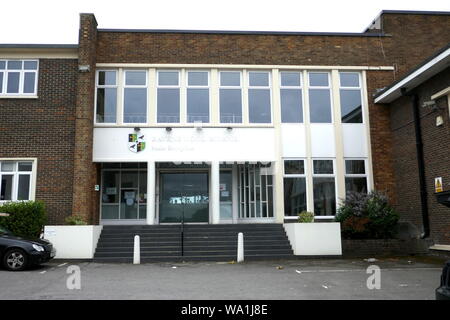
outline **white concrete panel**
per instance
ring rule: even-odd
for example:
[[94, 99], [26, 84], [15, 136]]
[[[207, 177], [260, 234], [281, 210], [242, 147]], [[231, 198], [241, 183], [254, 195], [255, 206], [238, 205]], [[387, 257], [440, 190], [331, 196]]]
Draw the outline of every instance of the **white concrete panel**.
[[138, 152], [132, 152], [129, 148], [128, 135], [134, 132], [133, 128], [94, 128], [93, 162], [102, 162], [113, 161], [117, 162], [136, 161], [171, 161], [175, 162], [198, 161], [275, 161], [275, 130], [271, 128], [234, 128], [230, 130], [223, 128], [204, 128], [200, 130], [193, 128], [174, 128], [168, 133], [165, 128], [141, 128], [139, 134], [145, 142], [145, 150]]
[[344, 149], [344, 157], [367, 157], [368, 155], [367, 141], [365, 125], [363, 124], [342, 124], [343, 139]]
[[333, 124], [311, 124], [311, 149], [312, 157], [336, 157], [335, 144], [335, 137], [334, 128]]
[[282, 124], [281, 128], [282, 146], [282, 157], [303, 157], [303, 158], [307, 156], [306, 149], [305, 126], [302, 124]]

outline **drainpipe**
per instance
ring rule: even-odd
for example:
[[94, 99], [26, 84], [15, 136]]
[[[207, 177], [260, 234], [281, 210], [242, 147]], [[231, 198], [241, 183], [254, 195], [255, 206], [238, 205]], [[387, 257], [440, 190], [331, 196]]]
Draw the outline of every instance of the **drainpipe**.
[[406, 88], [402, 88], [401, 92], [403, 96], [408, 96], [411, 98], [411, 102], [413, 113], [415, 133], [416, 143], [416, 149], [418, 165], [421, 208], [422, 215], [423, 231], [421, 235], [422, 239], [426, 238], [430, 236], [430, 230], [429, 217], [427, 195], [426, 185], [425, 168], [422, 135], [418, 98], [417, 94], [413, 93], [406, 93]]

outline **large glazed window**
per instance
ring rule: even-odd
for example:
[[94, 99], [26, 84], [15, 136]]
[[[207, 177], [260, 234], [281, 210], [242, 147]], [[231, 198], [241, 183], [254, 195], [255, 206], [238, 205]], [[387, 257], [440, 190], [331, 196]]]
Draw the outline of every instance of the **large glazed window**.
[[31, 193], [32, 195], [32, 183], [33, 165], [33, 161], [29, 161], [25, 160], [21, 161], [3, 160], [0, 163], [0, 203], [3, 201], [9, 201], [32, 200]]
[[310, 118], [311, 123], [332, 123], [331, 100], [331, 91], [330, 86], [329, 73], [325, 72], [308, 72], [309, 80], [309, 96]]
[[123, 117], [123, 123], [147, 123], [147, 72], [143, 70], [128, 70], [130, 71], [125, 71], [124, 76], [125, 78], [124, 83], [123, 102], [124, 100]]
[[301, 72], [280, 72], [280, 87], [281, 109], [281, 115], [282, 123], [303, 123], [303, 108], [302, 95]]
[[342, 123], [363, 123], [362, 104], [361, 93], [360, 78], [360, 74], [353, 72], [339, 72], [340, 82], [340, 94], [341, 116]]
[[250, 123], [271, 123], [271, 100], [270, 79], [269, 72], [248, 72], [249, 82], [248, 94], [249, 120]]
[[157, 90], [157, 123], [180, 123], [180, 86], [179, 71], [174, 71], [158, 71]]
[[241, 76], [241, 72], [237, 71], [221, 71], [220, 74], [219, 104], [220, 106], [220, 123], [242, 123], [242, 97]]
[[32, 96], [37, 94], [38, 65], [38, 60], [0, 60], [0, 96], [5, 95], [30, 95]]
[[110, 71], [97, 71], [97, 87], [96, 110], [96, 123], [116, 123], [117, 105], [117, 71], [112, 70]]
[[284, 204], [285, 216], [297, 216], [301, 212], [307, 209], [307, 192], [306, 187], [305, 164], [304, 160], [296, 159], [291, 159], [287, 160], [284, 160]]
[[210, 114], [209, 115], [210, 106], [209, 83], [209, 73], [206, 71], [187, 71], [187, 122], [190, 123], [197, 122], [208, 123]]
[[313, 185], [314, 207], [314, 212], [316, 216], [334, 216], [336, 212], [336, 192], [335, 185], [334, 164], [334, 160], [313, 160]]

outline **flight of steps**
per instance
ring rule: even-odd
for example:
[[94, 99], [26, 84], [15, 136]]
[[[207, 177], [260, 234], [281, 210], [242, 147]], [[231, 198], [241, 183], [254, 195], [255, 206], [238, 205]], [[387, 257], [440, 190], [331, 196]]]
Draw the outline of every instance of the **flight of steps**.
[[183, 261], [231, 261], [237, 259], [237, 234], [242, 231], [244, 235], [244, 246], [245, 260], [264, 259], [281, 259], [294, 257], [292, 249], [283, 227], [281, 224], [238, 224], [216, 225], [194, 225], [190, 224], [184, 226], [184, 250], [182, 255], [181, 242], [181, 225], [152, 225], [114, 226], [104, 226], [94, 257], [94, 262], [118, 262], [129, 263], [133, 261], [134, 236], [140, 235], [141, 262], [151, 262], [166, 261], [170, 262]]

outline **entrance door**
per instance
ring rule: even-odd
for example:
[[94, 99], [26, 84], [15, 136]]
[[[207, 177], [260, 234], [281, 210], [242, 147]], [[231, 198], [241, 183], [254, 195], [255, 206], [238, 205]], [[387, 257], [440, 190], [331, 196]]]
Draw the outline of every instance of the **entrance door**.
[[160, 191], [159, 214], [159, 223], [196, 222], [209, 222], [209, 206], [208, 173], [204, 172], [194, 172], [188, 173], [185, 172], [181, 173], [160, 173]]

